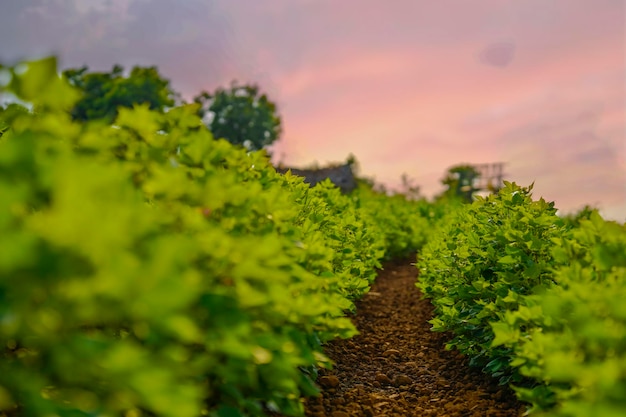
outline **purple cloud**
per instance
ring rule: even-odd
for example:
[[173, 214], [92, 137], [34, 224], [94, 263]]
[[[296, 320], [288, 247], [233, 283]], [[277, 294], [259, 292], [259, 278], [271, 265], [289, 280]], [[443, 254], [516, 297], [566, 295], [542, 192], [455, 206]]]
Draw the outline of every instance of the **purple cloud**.
[[509, 42], [497, 42], [489, 45], [480, 52], [479, 56], [479, 60], [486, 65], [503, 68], [509, 65], [513, 61], [516, 49], [515, 43]]

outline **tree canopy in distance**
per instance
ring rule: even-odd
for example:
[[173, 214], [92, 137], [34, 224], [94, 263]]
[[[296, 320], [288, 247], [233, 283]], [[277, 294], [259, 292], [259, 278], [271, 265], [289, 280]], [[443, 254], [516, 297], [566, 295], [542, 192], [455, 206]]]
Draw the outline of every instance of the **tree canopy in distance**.
[[118, 107], [126, 107], [130, 108], [134, 105], [147, 103], [151, 110], [163, 111], [168, 107], [172, 106], [176, 103], [177, 94], [170, 88], [168, 80], [161, 77], [156, 67], [143, 67], [135, 66], [131, 71], [128, 76], [124, 76], [124, 68], [116, 64], [110, 72], [88, 72], [87, 65], [77, 69], [64, 70], [63, 74], [69, 83], [83, 92], [83, 96], [70, 112], [74, 120], [84, 121], [88, 120], [101, 119], [111, 122], [117, 117]]
[[475, 180], [480, 177], [480, 174], [475, 167], [469, 164], [462, 164], [451, 167], [448, 171], [445, 178], [441, 181], [443, 185], [448, 187], [439, 198], [445, 197], [452, 198], [460, 198], [464, 201], [470, 203], [473, 199], [473, 195], [477, 190], [474, 184]]
[[[71, 85], [81, 90], [83, 96], [70, 111], [74, 120], [82, 121], [99, 119], [112, 123], [117, 116], [119, 107], [132, 107], [136, 104], [148, 104], [151, 110], [164, 111], [169, 107], [181, 102], [180, 95], [171, 89], [169, 81], [161, 76], [156, 67], [134, 67], [126, 77], [123, 67], [115, 64], [110, 72], [91, 72], [87, 66], [64, 70], [63, 75]], [[276, 106], [260, 89], [256, 84], [240, 85], [234, 81], [229, 88], [218, 88], [214, 93], [202, 92], [194, 97], [193, 101], [200, 105], [198, 112], [215, 138], [223, 138], [234, 144], [243, 146], [251, 150], [259, 150], [277, 140], [282, 132], [281, 119], [277, 113]]]
[[199, 114], [207, 124], [210, 130], [216, 138], [223, 138], [234, 144], [241, 145], [251, 150], [258, 150], [271, 144], [278, 139], [282, 131], [281, 119], [277, 112], [276, 106], [259, 88], [256, 84], [242, 85], [234, 81], [229, 89], [219, 88], [212, 95], [204, 91], [192, 99], [200, 105]]

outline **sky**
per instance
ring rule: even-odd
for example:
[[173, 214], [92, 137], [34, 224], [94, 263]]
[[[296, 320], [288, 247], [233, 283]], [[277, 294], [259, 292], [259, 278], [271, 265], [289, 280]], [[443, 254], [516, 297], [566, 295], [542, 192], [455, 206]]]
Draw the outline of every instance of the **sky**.
[[553, 201], [562, 212], [572, 212], [587, 204], [600, 208], [605, 217], [626, 221], [626, 13], [624, 0], [247, 0], [0, 0], [0, 62], [8, 63], [56, 54], [63, 68], [87, 65], [93, 70], [110, 70], [115, 63], [126, 67], [156, 65], [175, 90], [188, 99], [201, 91], [229, 85], [233, 81], [257, 83], [277, 105], [285, 130], [273, 150], [275, 161], [296, 167], [342, 162], [352, 153], [359, 162], [360, 173], [392, 188], [407, 174], [428, 198], [443, 190], [441, 181], [449, 167], [464, 163], [505, 163], [505, 178], [524, 186], [534, 183], [534, 197]]

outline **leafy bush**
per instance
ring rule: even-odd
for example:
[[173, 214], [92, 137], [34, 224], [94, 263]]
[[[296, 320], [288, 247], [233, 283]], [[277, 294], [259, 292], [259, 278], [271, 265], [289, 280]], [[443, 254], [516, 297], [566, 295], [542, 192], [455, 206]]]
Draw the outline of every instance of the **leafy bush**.
[[[526, 188], [507, 182], [499, 194], [482, 198], [459, 209], [434, 237], [426, 244], [418, 262], [420, 273], [418, 285], [425, 297], [431, 298], [435, 309], [435, 317], [431, 321], [434, 331], [451, 331], [454, 337], [448, 345], [471, 357], [471, 363], [500, 378], [502, 383], [522, 379], [509, 365], [513, 351], [502, 343], [503, 333], [495, 334], [492, 327], [506, 326], [509, 312], [515, 310], [532, 322], [535, 313], [526, 303], [524, 296], [531, 294], [539, 287], [548, 288], [555, 282], [550, 271], [554, 263], [548, 242], [564, 233], [565, 229], [553, 206], [542, 199], [533, 202], [530, 186]], [[506, 334], [507, 340], [521, 338], [525, 324]]]
[[612, 417], [626, 414], [626, 313], [624, 301], [626, 293], [626, 226], [603, 220], [596, 211], [592, 211], [571, 233], [554, 242], [553, 252], [560, 265], [555, 271], [555, 278], [559, 285], [533, 297], [532, 301], [541, 309], [541, 326], [533, 329], [528, 336], [514, 345], [516, 357], [512, 364], [518, 367], [523, 375], [534, 378], [545, 384], [533, 389], [517, 388], [521, 398], [531, 402], [535, 410], [548, 409], [556, 403], [557, 407], [545, 415], [564, 417], [580, 417], [594, 415]]
[[409, 200], [404, 195], [398, 194], [389, 196], [383, 193], [374, 191], [371, 186], [361, 184], [352, 194], [360, 211], [367, 217], [370, 224], [375, 227], [378, 234], [384, 236], [384, 245], [386, 249], [386, 258], [395, 259], [409, 256], [422, 247], [428, 239], [430, 233], [439, 218], [435, 205], [424, 200]]
[[508, 182], [506, 187], [496, 196], [481, 199], [452, 216], [452, 221], [427, 243], [418, 264], [421, 270], [419, 286], [435, 306], [434, 331], [452, 331], [453, 338], [449, 345], [469, 355], [471, 362], [505, 382], [513, 382], [520, 398], [531, 403], [530, 413], [556, 417], [621, 416], [626, 413], [626, 310], [623, 303], [626, 292], [626, 225], [604, 221], [595, 210], [587, 209], [575, 218], [561, 219], [556, 217], [554, 207], [543, 200], [532, 201], [531, 187], [523, 188]]
[[68, 113], [78, 96], [57, 76], [55, 59], [46, 59], [15, 68], [0, 67], [12, 76], [5, 88], [35, 105], [36, 112], [12, 112], [3, 118], [8, 128], [0, 141], [0, 399], [0, 413], [24, 416], [156, 415], [161, 416], [261, 416], [272, 410], [287, 415], [302, 415], [301, 396], [318, 392], [313, 382], [317, 367], [330, 365], [322, 350], [323, 341], [355, 334], [354, 326], [343, 314], [353, 308], [352, 301], [366, 292], [387, 249], [384, 237], [351, 200], [327, 184], [311, 189], [299, 177], [278, 175], [262, 152], [250, 153], [223, 140], [215, 141], [197, 117], [195, 106], [178, 107], [162, 115], [142, 106], [120, 110], [113, 127], [102, 122], [75, 123]]

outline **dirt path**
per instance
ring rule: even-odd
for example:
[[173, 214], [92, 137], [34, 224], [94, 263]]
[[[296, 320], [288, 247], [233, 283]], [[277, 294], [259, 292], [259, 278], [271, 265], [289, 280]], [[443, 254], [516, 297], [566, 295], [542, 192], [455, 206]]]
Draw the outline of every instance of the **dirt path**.
[[357, 315], [353, 319], [361, 334], [351, 339], [335, 341], [327, 347], [327, 353], [335, 363], [334, 370], [322, 371], [318, 380], [323, 389], [321, 397], [308, 399], [306, 416], [323, 417], [389, 416], [486, 417], [517, 417], [523, 414], [524, 406], [516, 401], [513, 392], [480, 372], [469, 368], [466, 359], [457, 353], [445, 350], [446, 335], [430, 331], [431, 306], [428, 300], [420, 300], [419, 290], [414, 286], [416, 271], [409, 261], [386, 264], [369, 294], [357, 304]]

